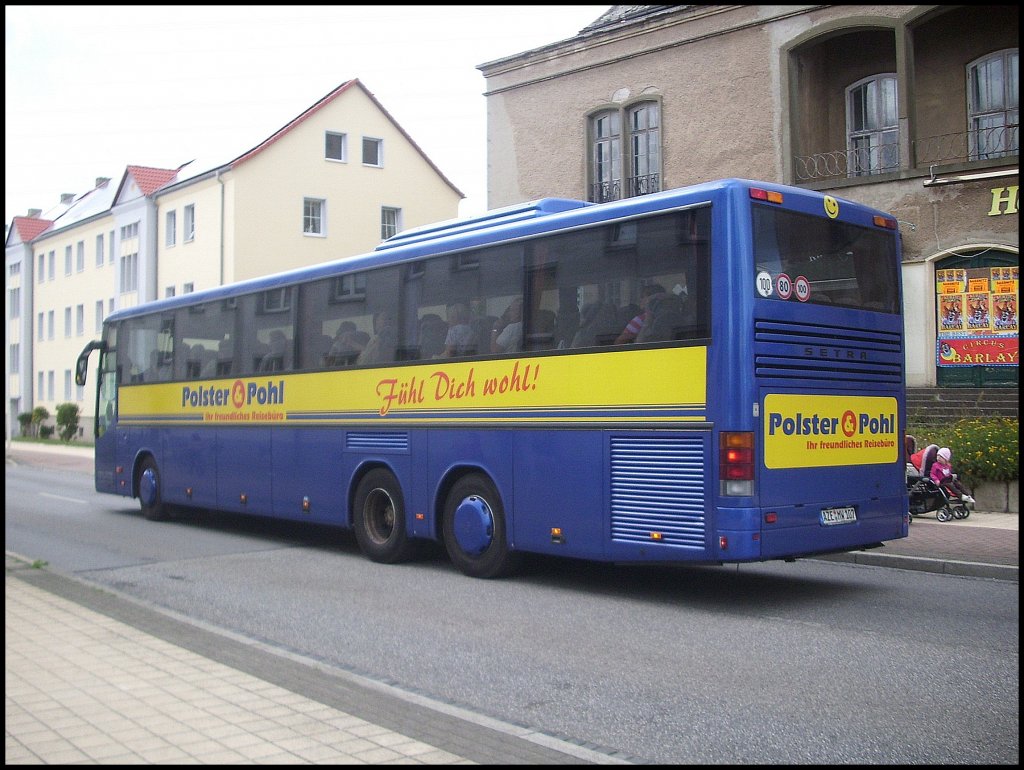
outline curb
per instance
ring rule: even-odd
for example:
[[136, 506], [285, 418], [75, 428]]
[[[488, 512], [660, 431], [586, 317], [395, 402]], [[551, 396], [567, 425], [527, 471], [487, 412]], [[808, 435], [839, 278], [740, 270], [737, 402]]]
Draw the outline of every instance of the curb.
[[824, 555], [816, 558], [822, 560], [909, 570], [959, 576], [964, 576], [1003, 580], [1013, 582], [1019, 582], [1019, 566], [998, 565], [981, 563], [889, 554], [883, 554], [859, 551], [846, 553]]

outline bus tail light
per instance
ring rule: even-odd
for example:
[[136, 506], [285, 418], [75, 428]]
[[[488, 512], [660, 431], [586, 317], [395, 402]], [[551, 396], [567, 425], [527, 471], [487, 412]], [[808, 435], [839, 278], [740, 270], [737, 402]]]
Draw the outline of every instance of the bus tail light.
[[754, 491], [754, 436], [752, 432], [721, 432], [720, 437], [720, 462], [719, 466], [720, 494], [730, 496], [752, 496]]
[[756, 200], [760, 200], [778, 204], [783, 203], [783, 196], [781, 192], [767, 190], [760, 188], [750, 188], [749, 191], [750, 197]]

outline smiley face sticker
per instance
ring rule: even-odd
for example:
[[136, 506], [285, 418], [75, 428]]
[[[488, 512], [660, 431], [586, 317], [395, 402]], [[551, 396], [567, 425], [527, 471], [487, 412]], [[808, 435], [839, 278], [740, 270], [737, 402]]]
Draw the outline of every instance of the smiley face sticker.
[[835, 219], [839, 213], [839, 203], [834, 197], [825, 195], [824, 198], [824, 209], [827, 216], [831, 219]]

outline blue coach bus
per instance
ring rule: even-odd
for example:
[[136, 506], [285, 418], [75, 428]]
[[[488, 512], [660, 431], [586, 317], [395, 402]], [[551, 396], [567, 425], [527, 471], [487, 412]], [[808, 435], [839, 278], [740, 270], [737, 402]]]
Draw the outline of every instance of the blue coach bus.
[[904, 458], [904, 355], [899, 232], [894, 217], [847, 200], [777, 184], [728, 179], [602, 204], [551, 198], [399, 233], [368, 254], [115, 311], [79, 357], [75, 381], [84, 385], [91, 352], [98, 351], [95, 441], [96, 490], [139, 498], [144, 516], [158, 520], [185, 506], [351, 527], [363, 554], [377, 562], [409, 561], [426, 541], [441, 541], [457, 569], [481, 579], [507, 575], [527, 552], [624, 563], [736, 563], [783, 559], [870, 547], [909, 533]]

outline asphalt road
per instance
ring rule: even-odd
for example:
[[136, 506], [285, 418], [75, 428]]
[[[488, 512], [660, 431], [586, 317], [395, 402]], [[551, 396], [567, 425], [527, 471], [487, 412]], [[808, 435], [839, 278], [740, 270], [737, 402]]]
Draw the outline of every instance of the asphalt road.
[[483, 582], [460, 575], [439, 552], [407, 566], [383, 566], [364, 560], [347, 532], [224, 516], [192, 515], [163, 525], [144, 521], [133, 501], [95, 494], [88, 474], [7, 466], [5, 547], [69, 574], [201, 623], [486, 715], [659, 763], [1017, 763], [1019, 752], [1019, 606], [1017, 583], [821, 561], [710, 568], [635, 568], [533, 558], [515, 579]]

